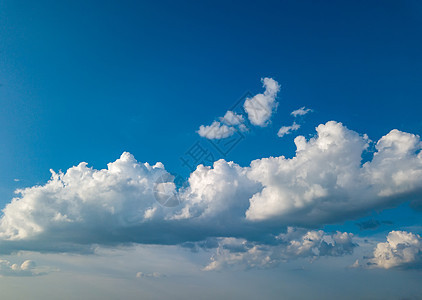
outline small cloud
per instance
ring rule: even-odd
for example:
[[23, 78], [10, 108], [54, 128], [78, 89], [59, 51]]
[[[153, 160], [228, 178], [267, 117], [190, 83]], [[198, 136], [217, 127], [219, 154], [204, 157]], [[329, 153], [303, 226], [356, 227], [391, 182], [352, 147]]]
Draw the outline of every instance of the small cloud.
[[271, 78], [264, 78], [260, 80], [262, 80], [265, 90], [263, 94], [258, 94], [251, 98], [246, 99], [244, 104], [244, 108], [248, 116], [249, 121], [256, 126], [264, 127], [268, 125], [271, 117], [273, 113], [277, 108], [278, 104], [275, 100], [280, 89], [280, 86], [278, 82]]
[[136, 278], [163, 278], [167, 276], [158, 272], [147, 273], [141, 272], [137, 272], [136, 274]]
[[14, 181], [16, 182], [20, 182], [20, 179], [15, 178]]
[[306, 106], [304, 106], [300, 108], [291, 112], [291, 115], [294, 117], [306, 115], [308, 113], [313, 111], [312, 109], [306, 108], [304, 107]]
[[360, 268], [361, 266], [358, 259], [356, 259], [356, 261], [349, 267], [352, 268]]
[[[280, 88], [280, 85], [274, 80], [270, 78], [265, 78], [260, 80], [262, 80], [265, 90], [263, 94], [258, 94], [251, 98], [247, 98], [244, 103], [243, 107], [251, 124], [258, 126], [264, 127], [268, 125], [270, 119], [278, 104], [275, 99]], [[248, 131], [248, 128], [245, 124], [245, 118], [241, 115], [229, 110], [225, 113], [224, 117], [220, 117], [219, 121], [215, 121], [210, 125], [201, 125], [197, 133], [202, 137], [209, 139], [222, 139], [230, 137], [237, 131], [244, 132]]]
[[391, 221], [381, 221], [372, 219], [370, 220], [364, 221], [356, 223], [355, 223], [359, 228], [361, 231], [366, 230], [374, 230], [378, 228], [382, 225], [390, 225], [394, 223]]
[[204, 137], [208, 139], [223, 139], [229, 137], [233, 135], [235, 131], [235, 127], [228, 126], [217, 121], [214, 121], [211, 125], [207, 126], [201, 125], [198, 131], [196, 132], [202, 137]]
[[301, 126], [295, 122], [290, 126], [282, 126], [279, 130], [277, 134], [280, 137], [284, 137], [282, 136], [290, 134], [294, 131], [298, 130]]
[[0, 259], [0, 276], [38, 276], [47, 274], [47, 272], [43, 271], [43, 268], [37, 268], [37, 267], [35, 262], [31, 260], [26, 260], [20, 264], [14, 263], [9, 262], [11, 261]]
[[239, 131], [244, 132], [248, 130], [244, 123], [245, 121], [243, 116], [232, 111], [227, 111], [224, 117], [220, 117], [220, 122], [214, 121], [210, 126], [201, 125], [197, 133], [202, 137], [209, 139], [223, 139], [232, 136], [235, 132], [239, 130]]

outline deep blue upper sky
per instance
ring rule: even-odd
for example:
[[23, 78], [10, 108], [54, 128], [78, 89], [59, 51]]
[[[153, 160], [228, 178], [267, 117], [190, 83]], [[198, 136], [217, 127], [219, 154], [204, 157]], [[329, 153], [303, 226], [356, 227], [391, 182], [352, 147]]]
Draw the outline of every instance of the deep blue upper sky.
[[416, 1], [345, 1], [332, 2], [308, 1], [221, 2], [173, 1], [148, 2], [70, 1], [12, 1], [0, 3], [0, 198], [1, 206], [10, 201], [13, 189], [45, 182], [50, 176], [49, 169], [64, 170], [84, 160], [96, 168], [102, 168], [128, 150], [141, 162], [163, 162], [168, 170], [188, 175], [179, 158], [200, 138], [195, 132], [201, 124], [208, 124], [221, 115], [247, 91], [254, 93], [262, 92], [260, 77], [272, 77], [282, 85], [277, 113], [268, 128], [257, 128], [225, 158], [247, 166], [251, 160], [267, 156], [294, 155], [293, 135], [279, 139], [276, 134], [280, 126], [293, 123], [289, 112], [302, 106], [310, 107], [315, 111], [304, 119], [304, 126], [297, 132], [307, 136], [314, 133], [314, 127], [329, 120], [335, 120], [376, 140], [394, 128], [422, 135], [421, 107], [422, 49], [422, 4]]

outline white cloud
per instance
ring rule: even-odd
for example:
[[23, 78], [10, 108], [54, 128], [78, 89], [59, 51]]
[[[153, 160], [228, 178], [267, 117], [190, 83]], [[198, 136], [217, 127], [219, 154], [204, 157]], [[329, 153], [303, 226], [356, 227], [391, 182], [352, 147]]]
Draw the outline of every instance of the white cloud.
[[304, 106], [300, 108], [291, 112], [291, 115], [294, 117], [306, 115], [308, 113], [313, 111], [312, 109], [306, 108], [304, 107], [306, 106]]
[[419, 195], [422, 187], [422, 154], [420, 154], [420, 140], [418, 136], [394, 130], [380, 139], [376, 146], [377, 151], [372, 160], [361, 165], [361, 154], [368, 146], [368, 139], [348, 129], [341, 124], [333, 121], [317, 126], [317, 136], [308, 141], [302, 136], [295, 137], [295, 143], [297, 147], [296, 156], [291, 159], [280, 157], [260, 159], [252, 162], [248, 178], [261, 183], [263, 187], [262, 191], [253, 195], [250, 201], [250, 206], [246, 214], [247, 219], [256, 221], [271, 219], [292, 223], [315, 224], [326, 223], [352, 217], [370, 209], [411, 198], [412, 194]]
[[82, 241], [105, 243], [109, 240], [115, 239], [114, 235], [119, 234], [115, 230], [129, 228], [148, 220], [153, 219], [158, 212], [153, 209], [160, 207], [155, 200], [153, 193], [156, 178], [166, 172], [160, 162], [154, 166], [138, 163], [131, 154], [124, 152], [119, 160], [108, 164], [108, 169], [95, 170], [83, 163], [71, 168], [64, 173], [56, 173], [52, 170], [52, 177], [45, 185], [28, 188], [16, 191], [19, 195], [3, 209], [3, 215], [0, 220], [0, 240], [23, 241], [37, 236], [38, 240], [32, 241], [31, 246], [36, 247], [48, 247], [49, 240], [54, 244], [53, 249], [67, 243], [85, 243]]
[[[262, 81], [265, 88], [264, 94], [258, 94], [251, 98], [245, 99], [244, 108], [248, 116], [249, 121], [254, 125], [265, 127], [268, 124], [272, 114], [278, 105], [275, 99], [280, 88], [279, 84], [274, 80], [270, 78], [264, 78]], [[244, 132], [248, 130], [247, 126], [245, 124], [245, 118], [241, 115], [229, 110], [225, 113], [224, 117], [219, 118], [220, 122], [215, 120], [211, 125], [201, 125], [197, 133], [202, 137], [209, 139], [223, 139], [232, 136], [237, 130]]]
[[223, 139], [231, 136], [238, 130], [242, 132], [247, 131], [247, 128], [244, 123], [245, 121], [242, 115], [236, 113], [232, 111], [227, 111], [224, 117], [220, 117], [220, 122], [214, 121], [210, 126], [201, 125], [197, 133], [202, 137], [209, 139]]
[[231, 111], [227, 111], [224, 117], [220, 118], [220, 121], [227, 125], [233, 126], [242, 124], [244, 123], [244, 119], [242, 115], [236, 113]]
[[278, 82], [271, 78], [264, 78], [262, 80], [265, 90], [263, 94], [258, 94], [251, 98], [246, 99], [244, 104], [244, 108], [248, 116], [249, 121], [254, 125], [264, 127], [268, 125], [271, 117], [276, 108], [278, 104], [275, 100], [280, 89]]
[[279, 130], [277, 134], [279, 137], [283, 137], [285, 135], [290, 134], [294, 131], [298, 130], [300, 127], [300, 125], [295, 122], [290, 126], [282, 126]]
[[202, 137], [204, 137], [208, 139], [221, 139], [229, 137], [233, 135], [236, 130], [233, 126], [228, 126], [217, 121], [214, 121], [211, 125], [207, 126], [201, 125], [198, 131], [196, 132]]
[[306, 258], [315, 259], [321, 256], [341, 256], [353, 253], [353, 248], [357, 246], [352, 239], [354, 234], [337, 232], [332, 234], [327, 234], [322, 231], [307, 231], [303, 229], [297, 229], [289, 227], [287, 233], [276, 236], [277, 244], [267, 244], [251, 243], [244, 239], [228, 238], [224, 238], [220, 240], [215, 255], [212, 256], [211, 261], [204, 269], [205, 271], [218, 270], [229, 267], [245, 269], [252, 268], [266, 268], [275, 266], [282, 262], [300, 258]]
[[382, 243], [378, 243], [373, 253], [373, 258], [369, 259], [369, 266], [388, 269], [396, 267], [407, 268], [420, 268], [422, 265], [422, 240], [419, 235], [404, 231], [391, 231], [387, 237], [387, 242]]
[[366, 135], [360, 135], [339, 123], [333, 121], [317, 126], [317, 135], [309, 140], [302, 136], [294, 138], [297, 149], [295, 158], [287, 159], [282, 156], [254, 160], [249, 167], [242, 168], [235, 164], [221, 160], [215, 163], [214, 168], [201, 167], [191, 174], [189, 181], [190, 187], [184, 197], [183, 217], [188, 218], [205, 215], [211, 215], [213, 211], [222, 214], [233, 213], [232, 222], [236, 219], [244, 222], [243, 215], [248, 220], [260, 224], [270, 220], [280, 225], [317, 226], [353, 218], [374, 208], [387, 206], [403, 201], [415, 199], [422, 189], [422, 159], [420, 138], [415, 135], [393, 130], [378, 141], [373, 159], [362, 165], [362, 154], [368, 146], [370, 142]]
[[0, 276], [37, 276], [45, 274], [45, 273], [40, 271], [36, 266], [35, 262], [31, 260], [26, 260], [20, 264], [12, 263], [8, 260], [0, 259]]
[[0, 221], [0, 240], [2, 253], [16, 250], [59, 251], [87, 251], [92, 244], [108, 245], [126, 243], [177, 244], [202, 240], [212, 237], [235, 237], [257, 242], [269, 234], [277, 234], [288, 226], [321, 226], [325, 224], [351, 219], [375, 208], [381, 208], [405, 201], [420, 199], [422, 187], [422, 159], [420, 138], [416, 135], [393, 130], [377, 142], [373, 159], [362, 165], [361, 156], [369, 144], [368, 138], [348, 129], [340, 123], [332, 121], [317, 127], [317, 135], [307, 141], [302, 135], [295, 138], [296, 156], [288, 160], [283, 156], [258, 159], [246, 167], [222, 160], [216, 161], [212, 167], [200, 166], [189, 176], [189, 185], [181, 190], [177, 197], [183, 201], [179, 207], [171, 208], [161, 206], [154, 196], [154, 191], [177, 191], [173, 182], [163, 183], [156, 180], [164, 174], [168, 174], [160, 162], [152, 166], [147, 163], [138, 163], [130, 153], [123, 153], [120, 159], [108, 165], [107, 169], [96, 170], [83, 163], [71, 168], [64, 173], [53, 173], [50, 181], [43, 185], [18, 190], [18, 195], [4, 209]]

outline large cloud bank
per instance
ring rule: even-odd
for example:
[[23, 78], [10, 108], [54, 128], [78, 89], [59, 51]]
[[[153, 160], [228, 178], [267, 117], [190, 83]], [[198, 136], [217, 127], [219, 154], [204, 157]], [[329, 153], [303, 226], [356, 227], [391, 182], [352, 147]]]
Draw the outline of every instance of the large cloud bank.
[[163, 190], [176, 193], [175, 184], [171, 182], [157, 182], [157, 178], [167, 173], [162, 164], [139, 163], [130, 153], [123, 153], [121, 157], [103, 170], [96, 170], [83, 163], [69, 169], [64, 173], [53, 173], [50, 181], [43, 185], [19, 190], [16, 198], [4, 208], [0, 221], [0, 241], [3, 252], [19, 250], [78, 251], [93, 244], [145, 243], [172, 244], [203, 240], [212, 237], [229, 237], [263, 243], [268, 236], [276, 236], [291, 226], [318, 228], [322, 225], [354, 218], [372, 209], [393, 205], [408, 200], [413, 201], [422, 195], [422, 165], [421, 142], [419, 136], [395, 130], [382, 137], [375, 145], [376, 150], [371, 160], [362, 164], [362, 154], [371, 142], [367, 137], [348, 129], [340, 123], [332, 121], [317, 127], [315, 136], [308, 140], [302, 136], [295, 137], [296, 153], [294, 158], [276, 157], [263, 158], [251, 162], [250, 166], [242, 167], [235, 163], [222, 160], [216, 161], [212, 167], [200, 166], [189, 176], [188, 186], [177, 193], [183, 203], [175, 208], [162, 207], [154, 197], [154, 190]]

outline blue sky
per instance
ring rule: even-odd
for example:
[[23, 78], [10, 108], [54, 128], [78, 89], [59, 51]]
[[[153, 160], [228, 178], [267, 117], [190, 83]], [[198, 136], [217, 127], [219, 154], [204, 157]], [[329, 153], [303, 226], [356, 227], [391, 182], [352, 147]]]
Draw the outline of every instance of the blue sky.
[[[207, 209], [221, 209], [208, 203], [204, 213], [209, 220], [183, 224], [167, 234], [170, 210], [150, 203], [141, 209], [149, 214], [162, 213], [168, 217], [144, 227], [115, 227], [91, 239], [97, 232], [91, 223], [81, 222], [75, 228], [61, 227], [37, 218], [37, 212], [3, 211], [0, 235], [7, 261], [20, 264], [25, 255], [46, 269], [36, 278], [3, 275], [12, 285], [22, 279], [31, 287], [58, 280], [56, 274], [64, 280], [72, 274], [77, 286], [85, 275], [98, 282], [96, 295], [107, 294], [106, 282], [126, 278], [116, 283], [123, 296], [138, 298], [141, 284], [147, 298], [163, 298], [154, 286], [164, 281], [182, 300], [185, 295], [175, 277], [195, 278], [195, 292], [211, 298], [212, 289], [206, 283], [211, 280], [224, 290], [222, 278], [231, 278], [232, 272], [244, 279], [233, 282], [229, 297], [243, 299], [253, 296], [239, 292], [244, 284], [261, 277], [264, 298], [278, 298], [281, 293], [275, 275], [292, 284], [285, 287], [286, 298], [305, 299], [311, 297], [299, 288], [307, 279], [320, 294], [339, 273], [350, 279], [385, 277], [392, 288], [409, 291], [406, 295], [392, 294], [379, 283], [370, 293], [363, 289], [364, 281], [349, 296], [397, 299], [399, 296], [415, 297], [421, 292], [415, 279], [421, 272], [407, 269], [413, 263], [420, 266], [422, 246], [409, 246], [414, 254], [413, 261], [400, 261], [387, 270], [379, 260], [358, 269], [347, 268], [370, 253], [392, 231], [406, 232], [408, 239], [420, 244], [420, 144], [415, 144], [412, 154], [379, 154], [380, 161], [373, 164], [373, 179], [381, 173], [396, 180], [397, 188], [385, 199], [370, 188], [389, 184], [377, 178], [371, 186], [347, 188], [345, 198], [333, 201], [322, 218], [314, 210], [325, 204], [325, 200], [309, 208], [312, 211], [296, 218], [285, 216], [282, 206], [266, 211], [260, 204], [273, 198], [282, 203], [282, 192], [298, 192], [278, 183], [284, 180], [264, 165], [248, 169], [252, 161], [270, 157], [296, 157], [295, 137], [317, 138], [316, 127], [329, 134], [341, 131], [347, 141], [361, 142], [352, 132], [369, 135], [368, 149], [362, 151], [364, 162], [374, 160], [375, 143], [396, 128], [400, 133], [385, 140], [411, 145], [422, 133], [422, 5], [416, 1], [338, 1], [338, 2], [294, 1], [237, 2], [201, 1], [0, 1], [0, 207], [7, 207], [18, 189], [40, 186], [39, 194], [18, 195], [21, 203], [39, 203], [40, 216], [59, 206], [54, 221], [70, 219], [73, 212], [60, 206], [68, 200], [67, 194], [48, 186], [50, 170], [63, 171], [86, 161], [94, 171], [106, 168], [126, 151], [134, 156], [117, 165], [127, 180], [144, 175], [153, 185], [156, 169], [130, 174], [126, 162], [147, 162], [152, 166], [161, 161], [167, 171], [186, 180], [196, 174], [203, 179], [184, 183], [188, 191], [181, 195], [190, 214], [198, 209], [197, 194], [207, 190], [200, 185], [209, 180], [210, 186], [219, 185], [211, 180], [232, 181], [240, 186], [236, 194], [229, 197], [220, 191], [200, 201], [239, 199], [238, 203], [258, 203], [250, 209], [250, 219], [277, 215], [264, 225], [225, 222], [238, 212], [234, 210], [241, 206], [245, 215], [247, 207], [228, 201], [228, 210], [218, 211], [216, 220]], [[293, 241], [300, 239], [301, 230], [322, 231], [328, 236], [334, 231], [352, 233], [355, 239], [351, 248], [342, 240], [342, 252], [336, 246], [316, 261], [315, 249], [291, 262], [291, 253], [279, 245], [272, 249], [266, 235], [287, 234], [288, 227], [297, 228]], [[216, 139], [210, 140], [197, 134], [200, 126], [212, 125], [236, 104], [249, 129], [236, 146], [221, 155], [211, 143], [222, 143]], [[235, 240], [217, 240], [231, 237], [268, 248], [278, 265], [255, 269], [249, 266], [238, 269], [222, 249], [239, 246]], [[243, 105], [246, 99], [264, 93], [263, 78], [272, 78], [280, 86], [270, 118], [264, 126], [254, 126]], [[79, 192], [102, 207], [111, 207], [111, 220], [119, 219], [119, 206], [114, 205], [137, 196], [126, 186], [115, 186], [123, 178], [117, 177], [107, 184], [117, 198], [106, 193], [102, 186], [81, 187]], [[239, 170], [224, 164], [217, 175], [204, 170], [193, 173], [181, 160], [197, 142], [214, 156], [207, 164], [222, 159], [239, 164]], [[222, 254], [220, 274], [201, 270], [218, 247], [205, 246], [201, 242], [217, 243]], [[113, 260], [101, 251], [117, 251], [124, 262], [120, 266], [105, 270], [94, 267]], [[347, 144], [340, 154], [346, 156], [335, 162], [310, 155], [316, 166], [345, 162], [355, 143]], [[147, 247], [157, 247], [164, 258], [177, 257], [184, 263], [163, 267], [156, 254]], [[322, 191], [312, 185], [312, 193], [323, 199], [336, 190], [317, 181]], [[276, 136], [281, 127], [300, 123], [300, 129], [282, 137]], [[123, 271], [129, 267], [126, 256], [139, 261], [139, 270]], [[313, 111], [295, 118], [291, 112], [305, 106]], [[80, 217], [69, 222], [90, 217], [91, 208], [80, 207]], [[102, 255], [83, 254], [76, 260], [73, 253], [90, 253], [95, 243]], [[20, 298], [13, 286], [6, 290], [10, 299]], [[338, 298], [341, 289], [334, 287], [327, 298]], [[78, 267], [78, 260], [84, 260], [94, 271]], [[93, 234], [78, 238], [78, 232], [93, 229]], [[207, 221], [216, 222], [221, 227], [209, 229]], [[13, 243], [13, 230], [22, 229]], [[45, 249], [40, 245], [48, 238], [51, 242]], [[300, 276], [290, 270], [305, 269]], [[157, 239], [138, 237], [149, 233]], [[120, 248], [134, 242], [134, 249]], [[278, 237], [289, 244], [290, 236]], [[96, 215], [98, 223], [108, 219]], [[31, 270], [22, 266], [21, 275]], [[297, 175], [303, 167], [290, 171]], [[268, 186], [268, 194], [259, 194]], [[55, 243], [56, 235], [65, 234]]]

